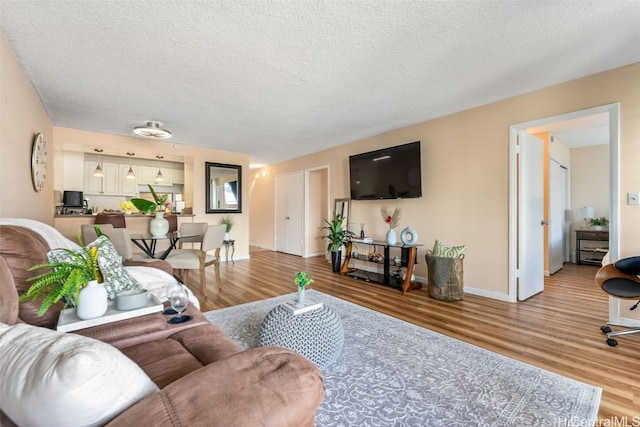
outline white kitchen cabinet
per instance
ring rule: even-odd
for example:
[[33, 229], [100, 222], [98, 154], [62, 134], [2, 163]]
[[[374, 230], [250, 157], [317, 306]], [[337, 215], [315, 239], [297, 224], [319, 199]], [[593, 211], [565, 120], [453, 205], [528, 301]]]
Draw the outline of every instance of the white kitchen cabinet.
[[173, 184], [184, 184], [184, 170], [173, 169], [172, 172], [172, 177]]
[[[155, 186], [172, 186], [173, 184], [172, 169], [145, 166], [139, 166], [139, 173], [140, 171], [138, 183], [141, 184], [149, 184]], [[159, 169], [163, 175], [164, 181], [160, 182], [156, 181], [155, 179], [158, 173]]]
[[118, 195], [118, 164], [102, 162], [103, 177], [94, 177], [93, 174], [98, 163], [94, 161], [86, 161], [84, 169], [84, 189], [85, 187], [84, 193], [88, 195], [92, 194], [103, 195]]
[[130, 165], [123, 164], [119, 164], [118, 178], [119, 180], [119, 195], [128, 196], [138, 196], [138, 179], [137, 179], [139, 172], [137, 166], [131, 166], [136, 178], [132, 179], [127, 178], [128, 173], [129, 171]]

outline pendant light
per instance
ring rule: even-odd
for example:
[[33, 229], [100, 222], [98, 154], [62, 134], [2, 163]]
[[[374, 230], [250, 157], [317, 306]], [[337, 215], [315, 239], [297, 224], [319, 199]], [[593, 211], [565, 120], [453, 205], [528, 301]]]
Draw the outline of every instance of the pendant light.
[[96, 168], [93, 174], [94, 177], [103, 177], [104, 175], [103, 170], [101, 165], [100, 154], [105, 150], [101, 149], [94, 149], [94, 151], [98, 153], [98, 163]]
[[158, 160], [158, 173], [155, 179], [156, 182], [163, 182], [164, 180], [164, 178], [161, 172], [160, 167], [160, 162], [163, 158], [163, 156], [159, 155], [155, 156]]
[[135, 179], [136, 177], [136, 176], [132, 168], [131, 158], [136, 154], [128, 151], [127, 154], [130, 158], [130, 167], [128, 172], [126, 176], [126, 179]]

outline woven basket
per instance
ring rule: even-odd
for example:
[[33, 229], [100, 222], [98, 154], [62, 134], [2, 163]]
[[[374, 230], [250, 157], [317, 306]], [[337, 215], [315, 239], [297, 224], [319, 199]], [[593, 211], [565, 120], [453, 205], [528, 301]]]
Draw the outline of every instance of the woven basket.
[[[431, 297], [439, 300], [450, 301], [462, 300], [464, 292], [463, 275], [463, 255], [459, 258], [455, 259], [447, 277], [446, 284], [440, 287], [435, 286], [431, 272], [428, 268], [428, 274], [429, 294]], [[429, 253], [427, 253], [424, 258], [428, 261], [429, 257], [435, 257]]]

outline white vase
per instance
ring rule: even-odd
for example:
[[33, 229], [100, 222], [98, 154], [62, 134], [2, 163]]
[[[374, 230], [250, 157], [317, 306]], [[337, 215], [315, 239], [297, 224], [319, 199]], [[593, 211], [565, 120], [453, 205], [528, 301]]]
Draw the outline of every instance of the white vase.
[[305, 305], [305, 290], [304, 288], [300, 289], [299, 287], [298, 292], [298, 299], [297, 306], [302, 307], [306, 306]]
[[225, 232], [224, 236], [224, 240], [226, 241], [230, 241], [231, 240], [230, 233], [231, 232]]
[[103, 284], [98, 284], [96, 280], [91, 280], [85, 287], [81, 289], [78, 298], [78, 305], [76, 313], [79, 318], [85, 320], [100, 317], [107, 311], [107, 305], [108, 301], [107, 296], [107, 292]]
[[388, 232], [387, 231], [386, 240], [388, 245], [395, 245], [397, 242], [397, 235], [394, 229], [390, 228]]
[[164, 218], [164, 212], [155, 212], [155, 218], [150, 221], [150, 232], [152, 236], [163, 236], [167, 234], [169, 230], [169, 225], [168, 220]]

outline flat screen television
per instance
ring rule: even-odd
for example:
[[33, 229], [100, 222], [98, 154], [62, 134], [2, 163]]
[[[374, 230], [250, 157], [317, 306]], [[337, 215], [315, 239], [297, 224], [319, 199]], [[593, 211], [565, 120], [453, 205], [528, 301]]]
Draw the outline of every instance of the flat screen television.
[[349, 157], [350, 183], [351, 200], [401, 199], [422, 197], [422, 187], [420, 141], [354, 155]]
[[63, 207], [78, 207], [82, 208], [84, 200], [83, 192], [79, 191], [64, 191], [63, 196]]

